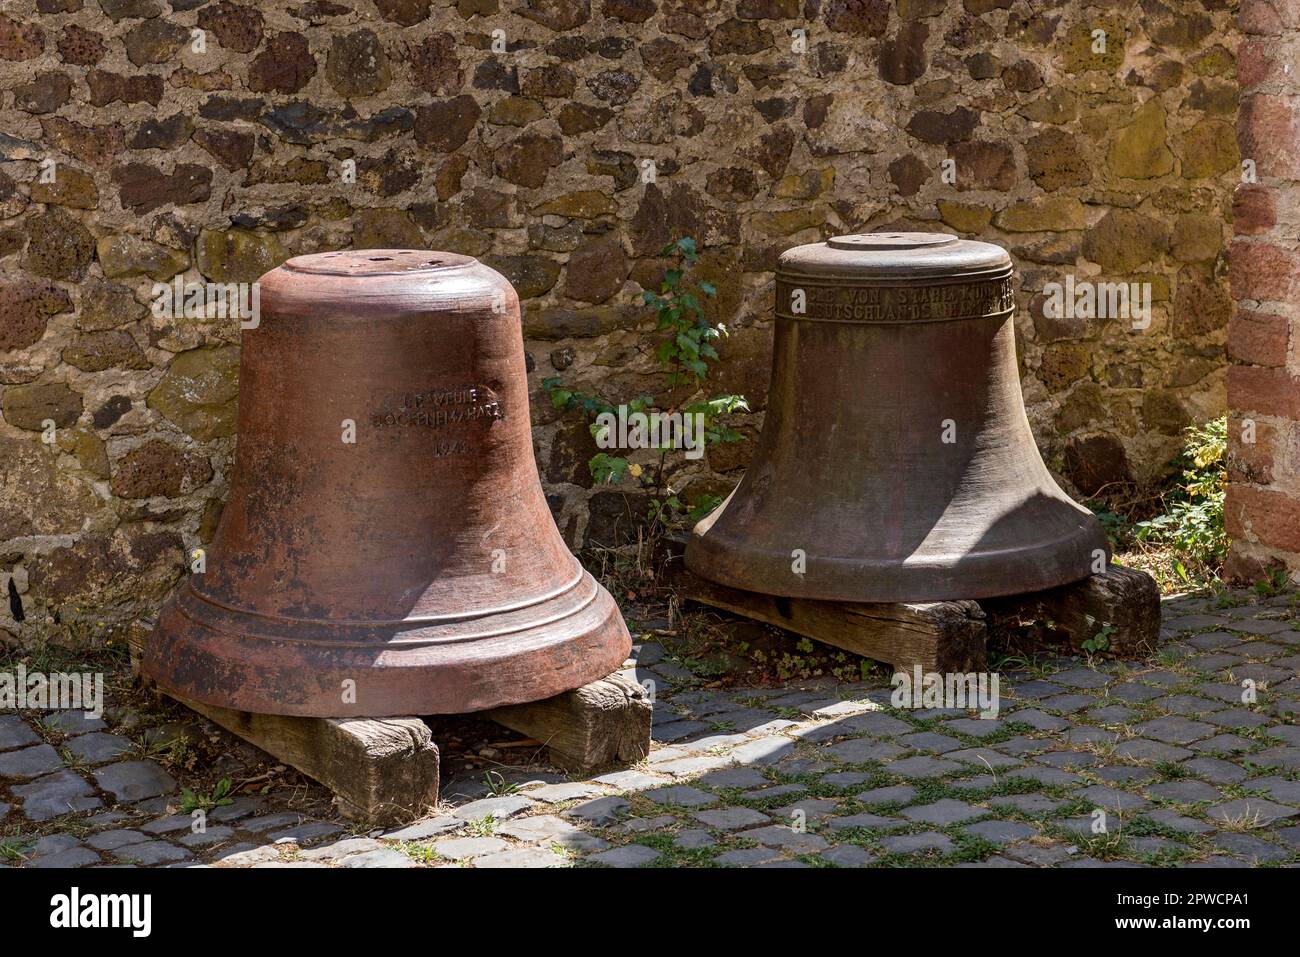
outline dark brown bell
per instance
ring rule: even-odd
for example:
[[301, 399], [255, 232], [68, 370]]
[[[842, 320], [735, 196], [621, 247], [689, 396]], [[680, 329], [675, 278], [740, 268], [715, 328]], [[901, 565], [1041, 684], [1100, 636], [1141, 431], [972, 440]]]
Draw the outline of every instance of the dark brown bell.
[[500, 274], [464, 255], [410, 250], [363, 250], [296, 257], [260, 278], [261, 322], [242, 336], [237, 449], [230, 493], [202, 573], [193, 575], [164, 608], [143, 656], [143, 668], [166, 689], [203, 703], [252, 712], [321, 716], [384, 716], [466, 712], [549, 697], [617, 671], [630, 651], [630, 637], [615, 602], [565, 547], [545, 502], [534, 460], [518, 298]]
[[1106, 537], [1094, 516], [1062, 493], [1041, 461], [1024, 410], [1015, 355], [1011, 259], [999, 246], [930, 233], [881, 233], [845, 236], [788, 250], [777, 263], [773, 372], [763, 430], [749, 469], [726, 503], [696, 526], [685, 555], [691, 571], [724, 585], [773, 595], [862, 602], [970, 599], [1035, 591], [1088, 577], [1108, 559]]

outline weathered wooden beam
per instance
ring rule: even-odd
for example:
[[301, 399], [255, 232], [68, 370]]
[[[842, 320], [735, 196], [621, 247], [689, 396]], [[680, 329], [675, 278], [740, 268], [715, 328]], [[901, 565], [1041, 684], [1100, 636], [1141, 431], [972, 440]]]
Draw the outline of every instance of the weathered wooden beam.
[[842, 649], [889, 664], [899, 670], [910, 670], [918, 664], [927, 672], [962, 673], [985, 670], [985, 616], [975, 601], [954, 601], [919, 603], [847, 603], [772, 596], [725, 587], [686, 572], [678, 576], [677, 587], [690, 599], [748, 617]]
[[140, 619], [129, 624], [126, 629], [126, 641], [129, 657], [129, 664], [132, 677], [146, 686], [150, 686], [153, 682], [145, 676], [141, 668], [141, 663], [146, 642], [154, 627], [155, 619]]
[[337, 806], [344, 816], [377, 824], [402, 823], [417, 818], [438, 801], [439, 753], [428, 726], [418, 718], [357, 719], [353, 718], [315, 718], [254, 714], [207, 705], [169, 694], [180, 703], [334, 791]]
[[569, 770], [585, 772], [616, 764], [633, 764], [649, 754], [652, 706], [644, 689], [629, 677], [617, 673], [568, 692], [535, 702], [501, 707], [484, 712], [485, 716], [513, 730], [540, 741], [547, 747], [551, 762]]
[[[1107, 571], [1072, 584], [1039, 592], [979, 601], [987, 618], [990, 642], [1009, 651], [1035, 651], [1053, 647], [1075, 651], [1096, 651], [1123, 657], [1148, 655], [1157, 648], [1161, 618], [1159, 589], [1153, 578], [1144, 572], [1112, 564]], [[1092, 642], [1092, 648], [1084, 649], [1084, 641]]]

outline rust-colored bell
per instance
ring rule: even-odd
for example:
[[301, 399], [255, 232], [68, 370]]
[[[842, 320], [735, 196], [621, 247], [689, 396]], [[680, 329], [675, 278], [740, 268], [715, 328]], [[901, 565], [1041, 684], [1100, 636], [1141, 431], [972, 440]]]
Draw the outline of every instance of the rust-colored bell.
[[879, 233], [845, 236], [788, 250], [777, 263], [773, 373], [762, 434], [747, 473], [727, 501], [694, 529], [685, 559], [693, 572], [724, 585], [772, 595], [861, 602], [973, 599], [1034, 591], [1086, 578], [1109, 560], [1105, 536], [1095, 516], [1063, 494], [1040, 459], [1024, 409], [1015, 355], [1011, 259], [1000, 246], [931, 233]]
[[362, 250], [299, 256], [260, 278], [261, 322], [242, 336], [237, 447], [231, 490], [202, 573], [194, 574], [164, 608], [143, 655], [143, 668], [165, 689], [204, 703], [251, 712], [338, 717], [461, 713], [545, 698], [615, 672], [630, 652], [630, 637], [615, 602], [567, 550], [544, 500], [533, 453], [518, 298], [500, 274], [466, 255], [412, 250]]

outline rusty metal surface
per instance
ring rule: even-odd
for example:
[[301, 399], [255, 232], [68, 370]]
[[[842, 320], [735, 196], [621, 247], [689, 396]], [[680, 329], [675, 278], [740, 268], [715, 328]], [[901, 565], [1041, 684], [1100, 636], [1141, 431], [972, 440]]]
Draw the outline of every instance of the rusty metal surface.
[[[261, 326], [243, 332], [236, 460], [229, 495], [202, 574], [194, 574], [165, 607], [143, 657], [143, 668], [164, 687], [207, 704], [255, 712], [336, 717], [460, 713], [537, 700], [583, 685], [618, 669], [630, 650], [630, 638], [614, 601], [566, 549], [544, 500], [533, 455], [518, 298], [504, 277], [467, 256], [411, 250], [363, 250], [296, 257], [261, 278]], [[344, 442], [345, 419], [355, 421], [355, 443]]]
[[695, 573], [725, 585], [773, 595], [864, 602], [972, 599], [1034, 591], [1086, 578], [1109, 546], [1093, 513], [1070, 500], [1050, 476], [1036, 448], [1024, 410], [1015, 355], [1011, 259], [995, 245], [928, 233], [881, 233], [842, 237], [792, 249], [781, 255], [776, 272], [776, 317], [772, 380], [763, 431], [748, 471], [727, 501], [694, 529], [685, 560]]

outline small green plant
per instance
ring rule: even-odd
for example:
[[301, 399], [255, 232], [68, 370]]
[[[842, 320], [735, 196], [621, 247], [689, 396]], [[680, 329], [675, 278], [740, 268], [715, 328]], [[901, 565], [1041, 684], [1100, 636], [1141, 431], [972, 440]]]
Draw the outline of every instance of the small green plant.
[[496, 831], [498, 823], [493, 815], [489, 814], [480, 819], [474, 820], [469, 822], [466, 828], [466, 832], [475, 837], [491, 837]]
[[195, 810], [210, 810], [217, 807], [230, 805], [234, 803], [233, 798], [229, 797], [232, 787], [232, 779], [223, 777], [215, 786], [211, 794], [207, 795], [193, 791], [187, 788], [182, 788], [181, 803], [180, 808], [183, 813], [189, 813]]
[[399, 845], [399, 850], [417, 863], [429, 865], [438, 862], [441, 858], [432, 844], [420, 842], [404, 842]]
[[150, 741], [146, 740], [138, 743], [127, 752], [128, 756], [143, 760], [153, 760], [169, 769], [186, 767], [194, 753], [189, 743], [183, 736]]
[[[665, 402], [646, 393], [617, 406], [602, 397], [566, 389], [557, 376], [542, 381], [556, 409], [580, 410], [592, 423], [589, 429], [601, 448], [613, 448], [610, 419], [633, 423], [657, 420], [699, 423], [700, 445], [736, 441], [742, 436], [725, 424], [724, 416], [749, 410], [744, 396], [729, 394], [701, 398], [712, 364], [720, 360], [714, 344], [728, 332], [723, 324], [712, 325], [705, 317], [704, 299], [716, 296], [716, 288], [709, 282], [688, 283], [688, 272], [700, 260], [695, 241], [687, 236], [665, 246], [659, 254], [671, 261], [657, 290], [645, 290], [642, 301], [655, 311], [657, 333], [664, 334], [655, 352], [657, 361], [668, 372], [667, 385], [671, 390], [691, 389], [685, 400], [665, 406]], [[669, 453], [675, 449], [674, 441], [657, 430], [648, 433], [658, 438], [647, 446], [659, 455], [657, 461], [648, 468], [625, 455], [601, 451], [589, 460], [588, 468], [596, 483], [615, 485], [630, 477], [652, 493], [646, 517], [651, 528], [678, 525], [683, 515], [693, 523], [708, 514], [722, 501], [718, 496], [703, 496], [686, 503], [669, 484], [666, 469]]]
[[486, 771], [484, 778], [484, 785], [491, 796], [505, 796], [516, 792], [520, 789], [517, 783], [507, 781], [503, 775], [495, 771]]
[[690, 656], [680, 659], [679, 663], [689, 671], [695, 678], [708, 679], [719, 677], [728, 673], [728, 666], [725, 661], [714, 658], [703, 658]]
[[1267, 570], [1267, 577], [1253, 585], [1253, 591], [1262, 597], [1269, 597], [1279, 594], [1287, 588], [1289, 581], [1289, 573], [1285, 567], [1273, 567]]
[[1081, 643], [1081, 647], [1092, 655], [1109, 650], [1111, 637], [1116, 632], [1116, 626], [1110, 623], [1103, 623], [1095, 634]]
[[22, 836], [0, 838], [0, 861], [10, 861], [17, 862], [26, 860], [34, 844], [34, 839]]
[[1114, 512], [1103, 504], [1089, 503], [1091, 509], [1106, 533], [1112, 540], [1123, 541], [1131, 534], [1129, 519], [1124, 515]]
[[1166, 546], [1171, 549], [1174, 572], [1185, 582], [1190, 583], [1194, 573], [1217, 571], [1226, 555], [1228, 544], [1223, 517], [1226, 474], [1227, 426], [1226, 415], [1201, 426], [1190, 426], [1186, 431], [1188, 442], [1179, 460], [1183, 482], [1167, 499], [1164, 513], [1137, 525], [1136, 538], [1140, 541]]

